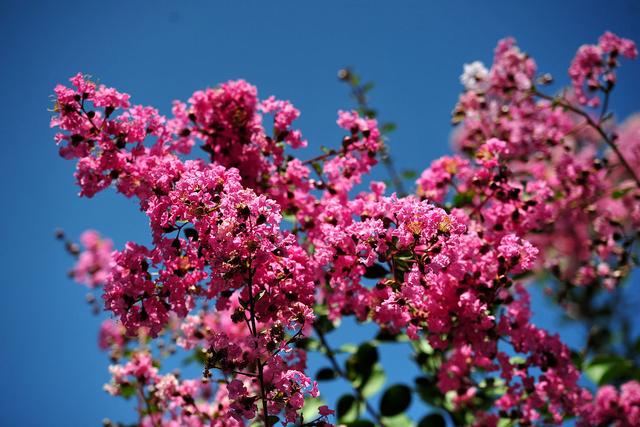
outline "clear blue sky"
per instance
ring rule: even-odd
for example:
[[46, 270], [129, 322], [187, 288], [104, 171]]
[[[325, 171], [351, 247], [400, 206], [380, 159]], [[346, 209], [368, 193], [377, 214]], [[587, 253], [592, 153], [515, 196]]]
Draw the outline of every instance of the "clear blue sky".
[[[606, 29], [640, 41], [640, 3], [633, 1], [534, 1], [525, 7], [524, 2], [508, 1], [377, 2], [371, 1], [246, 1], [48, 1], [0, 0], [0, 118], [2, 134], [1, 181], [2, 266], [0, 309], [0, 365], [3, 373], [0, 394], [0, 426], [98, 426], [103, 416], [132, 421], [130, 406], [108, 396], [100, 389], [107, 378], [107, 357], [96, 349], [97, 318], [91, 316], [84, 300], [84, 289], [65, 278], [71, 261], [51, 235], [58, 225], [76, 238], [85, 228], [94, 228], [113, 238], [119, 247], [127, 240], [148, 241], [147, 222], [132, 202], [107, 192], [92, 200], [78, 199], [72, 176], [73, 164], [59, 159], [48, 124], [53, 86], [80, 70], [131, 94], [134, 103], [151, 104], [168, 114], [172, 99], [187, 99], [194, 90], [231, 79], [245, 78], [258, 86], [260, 93], [291, 100], [302, 112], [299, 125], [310, 142], [310, 155], [321, 145], [336, 144], [339, 133], [335, 125], [336, 110], [352, 106], [344, 87], [336, 81], [336, 70], [350, 64], [377, 84], [372, 99], [384, 118], [400, 125], [392, 140], [392, 153], [400, 167], [421, 170], [433, 159], [448, 152], [449, 116], [460, 90], [458, 79], [463, 63], [478, 59], [490, 63], [496, 40], [509, 34], [517, 38], [521, 46], [537, 59], [540, 69], [551, 72], [560, 82], [567, 82], [566, 69], [579, 44], [593, 41]], [[626, 63], [620, 73], [621, 89], [612, 98], [616, 113], [624, 116], [640, 108], [640, 65]], [[556, 317], [540, 302], [536, 310], [544, 325], [554, 327]], [[395, 366], [393, 376], [399, 378], [405, 363], [385, 353], [385, 360]], [[571, 328], [562, 327], [568, 341], [580, 339]]]

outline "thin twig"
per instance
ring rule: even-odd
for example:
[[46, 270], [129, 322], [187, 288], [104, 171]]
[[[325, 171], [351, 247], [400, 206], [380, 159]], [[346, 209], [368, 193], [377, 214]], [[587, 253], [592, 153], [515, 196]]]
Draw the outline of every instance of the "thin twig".
[[[335, 357], [335, 353], [329, 345], [323, 332], [314, 324], [314, 329], [319, 338], [322, 345], [325, 349], [325, 354], [335, 371], [339, 376], [349, 382], [346, 372], [341, 367]], [[380, 415], [377, 412], [364, 396], [359, 388], [355, 387], [353, 388], [359, 400], [363, 402], [367, 411], [375, 420], [380, 427], [385, 427]]]

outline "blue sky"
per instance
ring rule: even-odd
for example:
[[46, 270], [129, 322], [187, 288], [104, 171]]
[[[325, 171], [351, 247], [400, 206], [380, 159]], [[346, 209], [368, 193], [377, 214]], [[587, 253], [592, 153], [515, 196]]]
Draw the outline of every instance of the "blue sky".
[[[49, 97], [55, 84], [80, 71], [131, 94], [134, 103], [153, 105], [168, 114], [172, 99], [187, 99], [194, 90], [236, 78], [244, 78], [257, 85], [261, 95], [289, 99], [303, 112], [298, 124], [310, 142], [309, 155], [318, 152], [318, 146], [336, 144], [340, 133], [335, 125], [336, 111], [353, 106], [335, 75], [338, 69], [349, 64], [377, 84], [371, 100], [386, 120], [395, 121], [399, 127], [391, 142], [391, 151], [399, 167], [420, 170], [435, 158], [449, 152], [449, 116], [460, 90], [458, 79], [463, 63], [478, 59], [490, 63], [496, 40], [511, 34], [536, 59], [541, 70], [550, 72], [561, 82], [567, 82], [566, 69], [579, 44], [594, 41], [606, 29], [640, 41], [640, 3], [632, 1], [538, 1], [529, 3], [509, 1], [378, 2], [374, 1], [273, 2], [155, 1], [0, 1], [0, 121], [3, 134], [0, 174], [3, 276], [0, 282], [0, 365], [3, 371], [3, 385], [0, 395], [0, 426], [94, 426], [105, 416], [132, 421], [130, 406], [108, 396], [100, 388], [107, 379], [107, 357], [96, 349], [96, 334], [98, 322], [84, 302], [84, 289], [65, 278], [72, 261], [53, 238], [53, 230], [59, 225], [75, 238], [86, 228], [94, 228], [113, 238], [118, 247], [128, 240], [148, 241], [148, 224], [133, 202], [106, 192], [91, 200], [79, 199], [72, 179], [73, 164], [59, 159], [48, 124], [51, 104]], [[621, 118], [640, 108], [636, 96], [640, 91], [640, 63], [625, 63], [619, 75], [620, 87], [613, 97], [613, 108]], [[535, 312], [545, 326], [556, 327], [557, 315], [538, 298]], [[391, 375], [401, 379], [403, 364], [385, 352], [382, 356], [395, 367]], [[574, 328], [564, 326], [560, 329], [569, 342], [580, 341]]]

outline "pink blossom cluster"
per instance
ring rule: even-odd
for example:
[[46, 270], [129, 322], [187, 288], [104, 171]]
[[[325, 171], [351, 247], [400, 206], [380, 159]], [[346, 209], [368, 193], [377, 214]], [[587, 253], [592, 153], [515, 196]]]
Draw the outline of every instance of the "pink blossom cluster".
[[634, 60], [638, 54], [635, 43], [629, 39], [621, 38], [610, 32], [606, 32], [601, 36], [597, 45], [584, 45], [580, 47], [569, 69], [569, 73], [578, 102], [582, 104], [594, 107], [600, 105], [600, 98], [595, 94], [590, 96], [589, 94], [600, 91], [609, 92], [616, 82], [615, 70], [619, 65], [618, 60], [619, 56]]
[[[632, 169], [640, 165], [637, 117], [623, 125], [617, 142], [608, 135], [608, 123], [579, 109], [573, 100], [539, 93], [536, 63], [509, 38], [499, 42], [491, 69], [474, 62], [462, 79], [466, 88], [454, 110], [456, 154], [435, 160], [418, 178], [414, 195], [386, 194], [385, 184], [373, 181], [366, 191], [356, 192], [385, 148], [377, 122], [354, 111], [339, 111], [337, 125], [346, 132], [339, 147], [305, 161], [289, 153], [308, 144], [292, 125], [301, 113], [290, 103], [271, 97], [260, 101], [256, 88], [241, 79], [194, 93], [187, 103], [175, 101], [170, 119], [150, 107], [130, 105], [130, 96], [94, 83], [80, 74], [71, 79], [72, 87], [56, 86], [56, 114], [50, 123], [60, 131], [55, 138], [65, 159], [77, 159], [76, 179], [83, 195], [89, 197], [112, 185], [125, 197], [135, 197], [150, 223], [152, 244], [129, 242], [117, 252], [94, 232], [83, 235], [84, 250], [73, 273], [79, 281], [102, 288], [105, 309], [119, 319], [103, 324], [99, 345], [126, 362], [111, 367], [110, 394], [138, 396], [142, 426], [245, 425], [256, 419], [269, 426], [274, 415], [283, 423], [326, 426], [333, 411], [323, 405], [316, 420], [301, 419], [305, 399], [320, 394], [316, 382], [306, 374], [307, 353], [295, 343], [310, 336], [320, 306], [334, 324], [347, 315], [377, 324], [383, 332], [404, 333], [413, 341], [422, 342], [443, 359], [435, 374], [439, 392], [452, 398], [453, 410], [473, 413], [475, 425], [497, 425], [503, 418], [522, 424], [557, 424], [578, 415], [584, 423], [634, 425], [638, 416], [638, 383], [623, 384], [620, 392], [606, 385], [593, 395], [579, 384], [580, 372], [559, 337], [533, 325], [524, 276], [549, 270], [560, 283], [613, 290], [631, 270], [630, 249], [640, 227], [640, 192]], [[607, 32], [596, 46], [580, 48], [570, 70], [578, 103], [594, 105], [581, 91], [584, 83], [612, 81], [617, 56], [636, 57], [635, 44]], [[204, 366], [205, 381], [160, 374], [159, 360], [145, 347], [124, 351], [136, 336], [158, 340], [167, 338], [183, 349], [195, 351]], [[480, 404], [487, 384], [500, 382], [504, 387], [489, 408]], [[194, 159], [192, 147], [199, 143], [207, 157]], [[265, 116], [273, 116], [272, 132], [265, 131]]]
[[97, 231], [87, 230], [81, 235], [80, 240], [84, 248], [80, 254], [77, 262], [72, 272], [73, 278], [78, 282], [93, 288], [105, 283], [111, 268], [112, 255], [113, 249], [113, 242], [109, 239], [102, 239]]
[[[271, 354], [278, 350], [289, 351], [284, 333], [310, 327], [313, 320], [314, 285], [312, 272], [307, 270], [308, 256], [291, 233], [280, 229], [280, 208], [274, 201], [243, 186], [240, 170], [200, 160], [181, 161], [175, 153], [184, 151], [176, 140], [183, 137], [172, 133], [170, 122], [150, 108], [135, 106], [119, 114], [118, 108], [128, 108], [128, 97], [95, 85], [78, 75], [71, 80], [75, 88], [57, 87], [59, 116], [54, 117], [52, 124], [68, 132], [57, 135], [63, 157], [78, 158], [77, 179], [84, 195], [91, 196], [115, 181], [116, 187], [124, 195], [139, 198], [140, 207], [150, 218], [153, 235], [153, 248], [129, 242], [122, 251], [114, 252], [104, 290], [105, 308], [117, 315], [131, 335], [143, 329], [154, 338], [168, 325], [172, 314], [184, 318], [201, 301], [214, 301], [218, 311], [227, 309], [233, 296], [240, 302], [233, 314], [234, 322], [247, 322], [243, 344], [232, 342], [223, 329], [211, 338], [210, 347], [216, 352], [237, 352], [237, 357], [226, 361], [236, 369], [249, 373], [258, 370], [265, 381], [261, 393], [277, 392], [278, 402], [270, 401], [271, 409], [295, 411], [300, 408], [303, 394], [315, 394], [315, 385], [301, 372], [294, 369], [299, 358]], [[245, 132], [246, 121], [237, 122], [255, 90], [243, 82], [235, 82], [204, 94], [198, 92], [193, 98], [195, 115], [229, 126], [226, 132]], [[77, 270], [83, 272], [96, 251], [93, 244], [81, 257]], [[141, 143], [147, 135], [156, 137], [153, 146], [147, 147]], [[255, 150], [235, 154], [248, 162]], [[105, 107], [101, 114], [87, 108]], [[257, 399], [235, 393], [237, 399]], [[278, 108], [288, 112], [289, 107], [278, 104]], [[233, 114], [228, 104], [237, 104]], [[225, 100], [228, 95], [236, 101]]]
[[[544, 253], [539, 265], [549, 270], [561, 280], [580, 285], [602, 285], [611, 290], [628, 272], [629, 245], [638, 227], [638, 188], [611, 148], [591, 126], [597, 119], [579, 114], [568, 106], [571, 101], [563, 98], [553, 99], [540, 95], [535, 87], [517, 89], [505, 83], [515, 78], [519, 70], [536, 69], [531, 59], [521, 55], [511, 40], [499, 44], [490, 74], [513, 76], [496, 80], [482, 90], [467, 90], [461, 96], [453, 117], [461, 124], [453, 138], [462, 155], [484, 158], [488, 141], [497, 135], [506, 145], [501, 154], [502, 162], [510, 175], [507, 186], [493, 191], [485, 185], [480, 190], [474, 183], [481, 182], [469, 169], [468, 160], [456, 157], [437, 160], [417, 181], [419, 194], [441, 200], [453, 192], [463, 195], [469, 206], [482, 204], [482, 220], [487, 228], [504, 228], [527, 238]], [[624, 139], [612, 142], [629, 160], [632, 171], [638, 160], [633, 154], [638, 144], [629, 123]], [[634, 43], [607, 33], [599, 42], [610, 52], [620, 50], [630, 57], [635, 50]], [[515, 194], [513, 199], [504, 195]]]
[[[147, 427], [157, 427], [200, 426], [209, 425], [218, 427], [227, 426], [241, 426], [242, 424], [227, 414], [230, 409], [230, 402], [228, 388], [222, 384], [214, 394], [209, 383], [198, 380], [182, 380], [173, 374], [160, 375], [151, 353], [140, 351], [132, 354], [129, 361], [123, 365], [118, 364], [108, 367], [112, 377], [111, 383], [105, 385], [105, 390], [112, 395], [125, 397], [136, 396], [140, 407], [141, 418], [140, 425]], [[203, 423], [203, 418], [207, 420], [206, 424]]]
[[594, 401], [585, 406], [582, 410], [585, 418], [578, 424], [583, 426], [596, 425], [611, 425], [617, 427], [629, 427], [640, 425], [640, 384], [636, 381], [630, 381], [621, 385], [619, 392], [615, 387], [607, 385], [600, 388], [595, 397]]

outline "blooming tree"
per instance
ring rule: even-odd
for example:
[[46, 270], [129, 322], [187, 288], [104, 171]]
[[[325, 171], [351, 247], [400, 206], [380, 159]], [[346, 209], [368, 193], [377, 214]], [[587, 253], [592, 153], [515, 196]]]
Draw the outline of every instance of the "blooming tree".
[[[104, 387], [111, 394], [136, 401], [140, 426], [346, 425], [350, 426], [507, 425], [560, 424], [574, 417], [578, 425], [640, 426], [639, 346], [627, 339], [620, 343], [606, 328], [618, 321], [615, 305], [638, 260], [635, 245], [640, 236], [640, 117], [617, 124], [607, 107], [620, 61], [637, 57], [635, 43], [606, 32], [595, 45], [581, 46], [568, 71], [573, 86], [554, 95], [544, 92], [552, 77], [538, 74], [536, 63], [510, 39], [499, 41], [490, 70], [478, 61], [465, 66], [461, 81], [465, 88], [453, 112], [455, 154], [434, 160], [415, 180], [415, 192], [405, 193], [403, 177], [396, 173], [385, 142], [392, 125], [379, 125], [367, 101], [367, 86], [350, 69], [339, 72], [358, 103], [358, 110], [338, 112], [337, 125], [345, 131], [341, 143], [313, 157], [299, 154], [308, 143], [294, 124], [300, 113], [289, 101], [259, 98], [255, 87], [240, 79], [194, 93], [187, 102], [175, 101], [169, 118], [154, 108], [131, 104], [129, 96], [79, 74], [55, 88], [55, 114], [51, 121], [62, 158], [77, 160], [75, 176], [81, 196], [90, 197], [110, 187], [136, 202], [149, 219], [151, 244], [128, 243], [120, 249], [93, 230], [82, 234], [81, 247], [67, 240], [67, 250], [78, 258], [71, 277], [100, 293], [101, 303], [90, 301], [111, 314], [99, 332], [99, 346], [110, 352], [112, 381]], [[528, 286], [535, 281], [546, 284], [549, 297], [590, 329], [589, 340], [582, 349], [569, 349], [558, 336], [532, 324]], [[377, 348], [380, 341], [408, 346], [422, 375], [386, 387]], [[377, 338], [355, 345], [331, 348], [330, 334], [346, 316], [378, 327]], [[177, 349], [202, 367], [202, 377], [188, 378], [163, 370], [162, 361]], [[342, 377], [350, 386], [337, 403], [320, 401], [318, 382]], [[379, 160], [390, 170], [392, 189], [380, 182], [363, 183]], [[413, 398], [425, 402], [425, 417], [413, 423], [404, 413]], [[309, 351], [325, 355], [328, 367], [310, 375], [306, 363]], [[380, 405], [373, 405], [369, 397], [381, 392]]]

